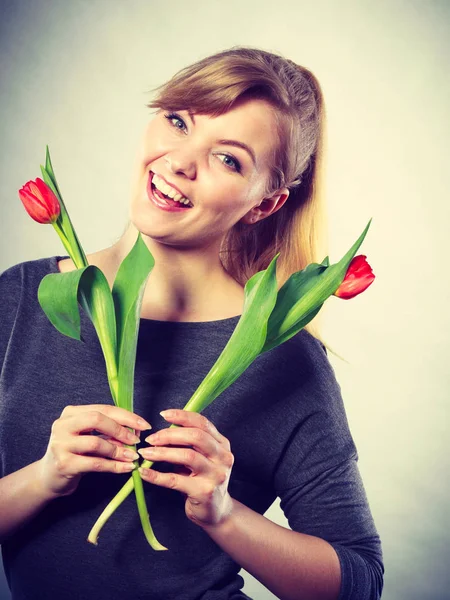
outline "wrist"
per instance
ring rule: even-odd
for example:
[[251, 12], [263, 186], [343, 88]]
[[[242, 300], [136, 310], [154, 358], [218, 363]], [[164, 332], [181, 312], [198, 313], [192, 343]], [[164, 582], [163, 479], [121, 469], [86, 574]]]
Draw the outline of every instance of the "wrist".
[[224, 501], [225, 506], [222, 511], [220, 518], [214, 523], [203, 523], [199, 525], [212, 537], [219, 536], [228, 535], [233, 527], [234, 519], [239, 503], [227, 493], [227, 497]]
[[33, 490], [35, 494], [42, 502], [46, 503], [58, 498], [63, 495], [54, 490], [48, 486], [48, 478], [46, 474], [46, 467], [43, 459], [42, 458], [33, 463], [34, 468], [32, 484]]

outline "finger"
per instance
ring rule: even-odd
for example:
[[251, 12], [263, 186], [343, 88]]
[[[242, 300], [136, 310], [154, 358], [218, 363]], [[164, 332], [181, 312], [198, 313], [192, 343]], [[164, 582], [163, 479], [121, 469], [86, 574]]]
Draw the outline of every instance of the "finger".
[[114, 438], [126, 444], [134, 444], [140, 441], [139, 437], [117, 422], [99, 411], [92, 410], [78, 413], [66, 418], [61, 418], [54, 424], [56, 428], [64, 427], [70, 433], [76, 435], [85, 432], [89, 432], [95, 430]]
[[70, 454], [65, 458], [59, 460], [58, 467], [65, 477], [70, 477], [78, 475], [81, 473], [95, 472], [128, 473], [137, 468], [133, 462], [125, 462], [96, 457], [92, 457]]
[[90, 405], [82, 405], [78, 406], [74, 405], [69, 405], [65, 407], [61, 414], [61, 417], [73, 416], [81, 413], [93, 411], [101, 412], [108, 417], [116, 421], [122, 425], [143, 431], [152, 428], [150, 423], [141, 417], [123, 408], [115, 406], [98, 404], [94, 404]]
[[155, 447], [151, 448], [144, 448], [137, 451], [144, 458], [153, 461], [163, 461], [184, 466], [192, 472], [196, 474], [207, 474], [214, 470], [214, 465], [204, 456], [191, 448], [178, 448]]
[[160, 413], [166, 421], [186, 427], [195, 427], [204, 431], [210, 435], [219, 443], [223, 445], [228, 449], [230, 449], [230, 445], [229, 440], [218, 431], [214, 424], [203, 415], [195, 412], [178, 409], [169, 409]]
[[214, 494], [215, 486], [209, 481], [175, 473], [164, 473], [151, 469], [147, 469], [140, 467], [139, 471], [143, 480], [169, 489], [173, 489], [185, 494], [192, 499], [198, 499], [199, 502], [211, 500]]
[[98, 437], [107, 441], [112, 444], [122, 447], [124, 446], [123, 442], [111, 437], [104, 434], [98, 434]]
[[91, 436], [73, 436], [71, 439], [69, 444], [66, 448], [67, 451], [75, 454], [86, 455], [90, 454], [91, 455], [99, 456], [121, 461], [130, 461], [139, 459], [139, 455], [134, 451], [122, 445], [113, 444], [99, 437], [101, 436]]
[[145, 438], [145, 441], [155, 446], [165, 446], [169, 445], [176, 446], [191, 446], [206, 457], [211, 459], [216, 458], [220, 452], [220, 447], [218, 443], [209, 433], [197, 428], [179, 427], [175, 428], [165, 428]]

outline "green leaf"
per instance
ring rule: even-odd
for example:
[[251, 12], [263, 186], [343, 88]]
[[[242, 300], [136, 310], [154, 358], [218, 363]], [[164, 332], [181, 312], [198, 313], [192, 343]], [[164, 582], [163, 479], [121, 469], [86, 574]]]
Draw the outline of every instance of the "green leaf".
[[81, 336], [80, 329], [80, 318], [78, 300], [78, 289], [80, 280], [85, 270], [81, 269], [66, 273], [47, 274], [41, 281], [38, 290], [38, 300], [43, 310], [50, 321], [59, 332], [76, 340], [84, 342]]
[[277, 301], [269, 320], [267, 339], [263, 351], [263, 353], [277, 346], [291, 338], [316, 316], [323, 304], [337, 289], [342, 282], [344, 278], [350, 263], [359, 248], [367, 233], [372, 219], [370, 219], [364, 231], [350, 249], [338, 263], [330, 266], [328, 256], [323, 260], [321, 264], [313, 263], [309, 265], [303, 270], [291, 275], [279, 291]]
[[79, 268], [89, 265], [83, 249], [73, 226], [66, 208], [55, 177], [52, 165], [48, 145], [46, 148], [46, 164], [44, 168], [41, 164], [41, 171], [44, 181], [52, 190], [58, 199], [60, 206], [60, 214], [57, 221], [68, 241], [68, 246], [64, 244], [76, 267]]
[[80, 331], [80, 317], [78, 303], [80, 303], [95, 327], [103, 352], [113, 399], [116, 403], [117, 392], [114, 386], [117, 379], [116, 350], [116, 325], [113, 300], [109, 285], [102, 271], [93, 265], [65, 273], [54, 273], [46, 275], [41, 281], [38, 291], [38, 299], [41, 306], [50, 321], [58, 331], [67, 336], [83, 342]]
[[118, 376], [119, 396], [120, 406], [128, 410], [133, 411], [134, 376], [136, 353], [142, 300], [148, 278], [155, 262], [153, 257], [143, 240], [139, 232], [137, 239], [131, 251], [121, 263], [114, 282], [112, 293], [116, 313], [118, 347], [117, 351], [119, 370]]
[[277, 254], [266, 270], [257, 273], [249, 279], [244, 289], [245, 296], [243, 312], [230, 339], [215, 363], [183, 409], [196, 412], [200, 412], [205, 408], [243, 373], [261, 352], [267, 335], [267, 322], [270, 314], [275, 304], [277, 293], [276, 268]]
[[[118, 376], [118, 391], [117, 400], [120, 407], [133, 412], [134, 378], [137, 345], [140, 322], [141, 307], [148, 277], [155, 264], [154, 259], [143, 240], [139, 232], [134, 246], [122, 262], [116, 275], [113, 287], [112, 294], [116, 314], [118, 346], [117, 351], [119, 369]], [[139, 472], [135, 470], [133, 477], [135, 494], [141, 525], [147, 540], [154, 549], [161, 550], [167, 549], [157, 541], [150, 523], [142, 481]]]

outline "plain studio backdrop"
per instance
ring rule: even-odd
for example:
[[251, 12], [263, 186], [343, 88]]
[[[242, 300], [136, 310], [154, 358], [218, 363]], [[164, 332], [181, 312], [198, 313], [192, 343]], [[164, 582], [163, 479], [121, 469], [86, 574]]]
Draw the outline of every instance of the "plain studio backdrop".
[[[16, 192], [27, 181], [38, 176], [48, 143], [66, 205], [87, 254], [111, 245], [123, 231], [127, 218], [131, 171], [139, 137], [149, 117], [147, 91], [166, 81], [179, 69], [207, 55], [237, 45], [255, 46], [282, 54], [313, 71], [322, 85], [328, 113], [328, 189], [330, 261], [336, 263], [357, 238], [371, 217], [373, 222], [359, 252], [367, 255], [377, 279], [365, 293], [347, 302], [331, 297], [324, 307], [324, 337], [348, 363], [328, 354], [340, 384], [370, 505], [382, 540], [386, 572], [383, 600], [442, 600], [450, 598], [449, 545], [450, 541], [449, 472], [449, 291], [447, 269], [449, 211], [449, 93], [450, 5], [449, 1], [287, 1], [268, 2], [235, 0], [182, 2], [98, 0], [84, 1], [2, 0], [0, 25], [1, 97], [1, 156], [0, 271], [23, 261], [66, 253], [52, 226], [40, 226], [27, 215]], [[275, 596], [245, 572], [245, 591], [257, 600], [269, 600]], [[276, 502], [265, 515], [282, 525], [288, 525]], [[4, 582], [0, 598], [10, 598]]]

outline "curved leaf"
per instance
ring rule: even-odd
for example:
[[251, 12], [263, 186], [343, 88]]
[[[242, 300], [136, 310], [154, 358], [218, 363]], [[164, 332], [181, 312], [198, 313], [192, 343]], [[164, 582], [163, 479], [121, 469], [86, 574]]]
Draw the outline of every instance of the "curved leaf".
[[102, 348], [106, 363], [108, 375], [110, 377], [117, 377], [117, 365], [116, 361], [117, 353], [116, 320], [113, 300], [110, 288], [107, 279], [101, 270], [93, 265], [84, 268], [78, 292], [78, 300], [92, 322], [95, 328]]
[[118, 346], [117, 351], [119, 369], [118, 378], [118, 395], [120, 406], [132, 411], [133, 407], [134, 377], [136, 353], [142, 300], [148, 277], [155, 263], [154, 259], [139, 233], [132, 249], [122, 262], [116, 275], [112, 291], [112, 296], [115, 308]]
[[276, 268], [277, 254], [266, 269], [255, 274], [248, 281], [244, 289], [245, 295], [243, 312], [233, 333], [225, 347], [215, 363], [183, 409], [192, 411], [200, 412], [210, 404], [215, 398], [232, 384], [248, 367], [260, 353], [265, 343], [267, 332], [267, 322], [275, 304], [277, 293]]
[[41, 306], [50, 321], [60, 333], [77, 340], [83, 341], [80, 331], [80, 318], [78, 302], [80, 303], [95, 327], [104, 355], [113, 399], [116, 401], [116, 392], [112, 386], [117, 378], [116, 351], [116, 322], [113, 301], [110, 288], [105, 276], [99, 268], [93, 265], [65, 273], [53, 273], [44, 277], [40, 284], [38, 291], [38, 299]]
[[349, 265], [365, 237], [372, 219], [370, 219], [363, 232], [358, 239], [338, 263], [330, 266], [328, 256], [320, 264], [314, 263], [308, 265], [305, 269], [291, 275], [279, 291], [277, 301], [269, 320], [267, 338], [263, 351], [271, 349], [289, 339], [304, 327], [319, 311], [323, 304], [336, 290], [343, 281]]
[[46, 275], [40, 283], [38, 290], [38, 300], [43, 310], [50, 321], [58, 331], [64, 335], [83, 342], [80, 331], [80, 318], [78, 300], [78, 289], [80, 280], [83, 274], [84, 268], [70, 272], [64, 273], [54, 273]]

